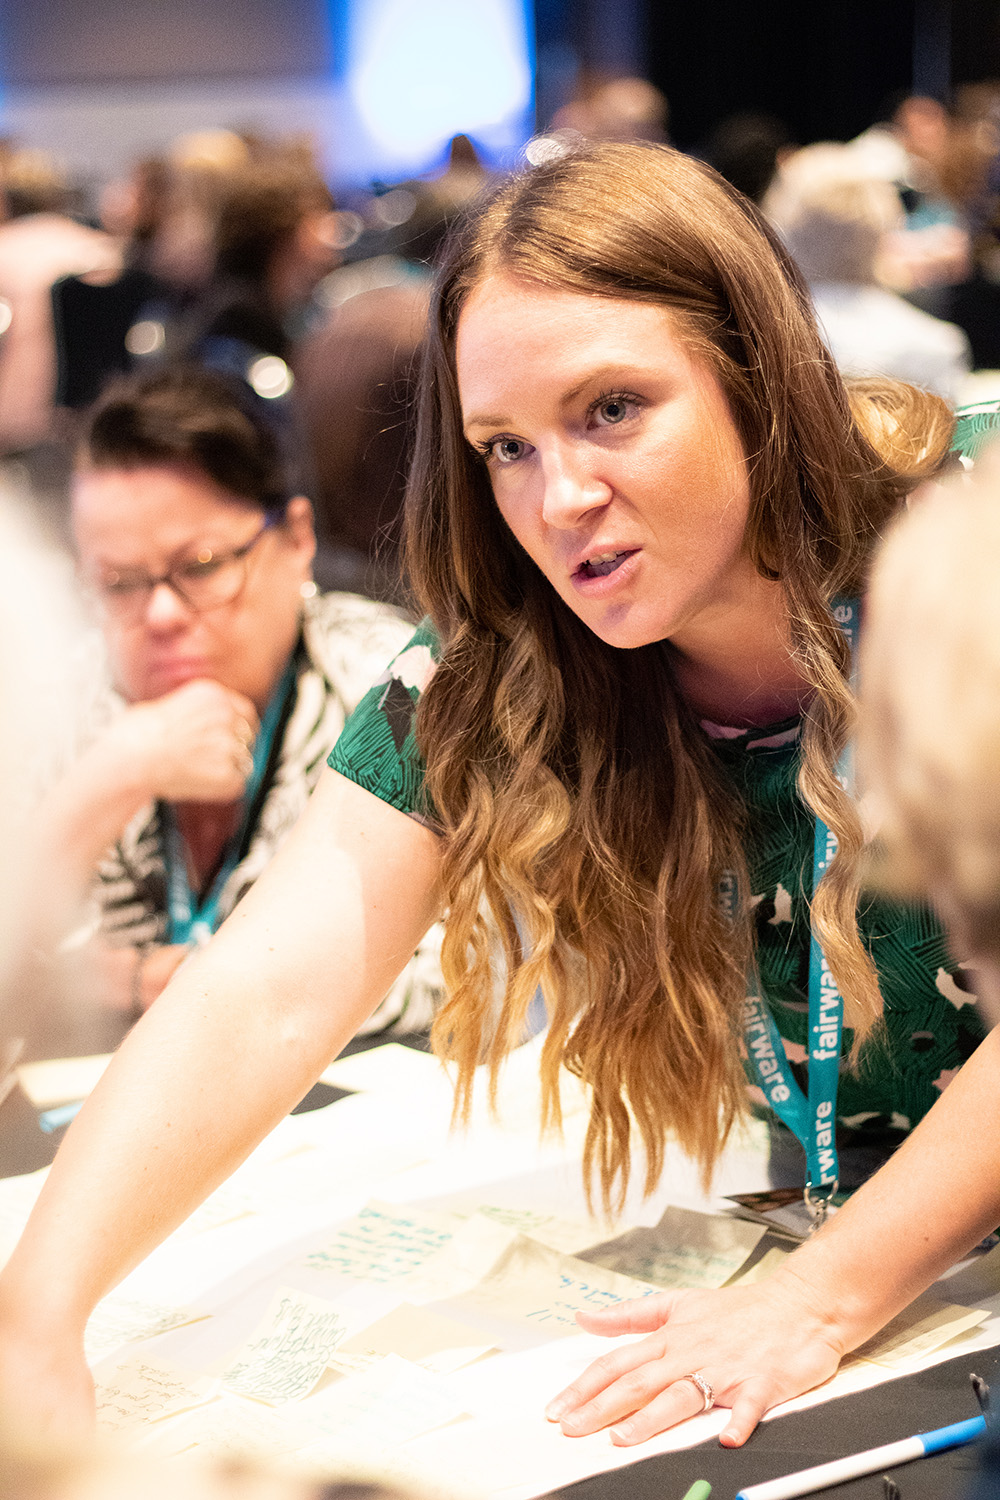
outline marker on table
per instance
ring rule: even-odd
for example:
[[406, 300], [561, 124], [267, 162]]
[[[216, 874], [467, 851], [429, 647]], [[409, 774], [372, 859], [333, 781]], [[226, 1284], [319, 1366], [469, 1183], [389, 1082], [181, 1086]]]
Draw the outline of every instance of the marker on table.
[[711, 1493], [712, 1486], [708, 1481], [700, 1480], [694, 1483], [684, 1495], [683, 1500], [709, 1500]]
[[985, 1429], [985, 1419], [980, 1416], [969, 1420], [954, 1424], [808, 1469], [777, 1479], [748, 1487], [738, 1492], [735, 1500], [789, 1500], [884, 1469], [968, 1443], [981, 1435]]

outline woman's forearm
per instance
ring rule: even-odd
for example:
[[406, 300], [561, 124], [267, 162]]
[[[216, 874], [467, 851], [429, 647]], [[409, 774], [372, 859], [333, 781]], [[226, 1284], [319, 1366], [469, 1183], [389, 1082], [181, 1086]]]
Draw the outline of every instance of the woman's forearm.
[[995, 1126], [1000, 1114], [1000, 1027], [990, 1033], [925, 1118], [884, 1167], [859, 1190], [820, 1233], [794, 1253], [778, 1275], [794, 1279], [828, 1320], [846, 1351], [864, 1341], [1000, 1223], [1000, 1133]]
[[246, 1157], [255, 1144], [289, 1111], [377, 1003], [436, 913], [437, 841], [431, 833], [329, 772], [306, 814], [271, 867], [198, 959], [183, 969], [125, 1043], [66, 1137], [27, 1229], [0, 1280], [0, 1343], [9, 1328], [78, 1335], [92, 1307]]

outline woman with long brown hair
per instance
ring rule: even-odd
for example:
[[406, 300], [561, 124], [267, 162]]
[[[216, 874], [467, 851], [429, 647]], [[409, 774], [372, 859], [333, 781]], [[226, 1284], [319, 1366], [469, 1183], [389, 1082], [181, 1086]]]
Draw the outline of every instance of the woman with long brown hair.
[[[851, 639], [873, 542], [905, 494], [944, 457], [953, 424], [939, 401], [871, 387], [852, 406], [816, 330], [803, 286], [754, 209], [706, 169], [663, 147], [605, 144], [516, 177], [475, 213], [447, 251], [434, 299], [409, 500], [411, 573], [431, 617], [351, 720], [304, 818], [259, 884], [135, 1029], [68, 1136], [23, 1241], [0, 1282], [0, 1386], [39, 1414], [90, 1401], [78, 1340], [90, 1306], [209, 1193], [300, 1096], [375, 1005], [437, 911], [449, 912], [443, 964], [452, 995], [435, 1028], [436, 1046], [458, 1063], [460, 1096], [484, 1054], [496, 1065], [518, 1038], [539, 985], [549, 1013], [543, 1067], [550, 1116], [561, 1065], [581, 1074], [593, 1095], [586, 1159], [607, 1202], [621, 1193], [638, 1135], [652, 1185], [670, 1132], [710, 1171], [746, 1103], [741, 1040], [762, 1091], [804, 1141], [810, 1199], [820, 1218], [836, 1180], [835, 1116], [920, 1116], [980, 1037], [948, 995], [951, 963], [932, 917], [858, 901], [863, 831], [842, 764], [853, 723]], [[758, 1289], [657, 1301], [653, 1355], [616, 1353], [553, 1409], [570, 1432], [620, 1421], [615, 1440], [631, 1443], [716, 1401], [735, 1409], [724, 1440], [742, 1442], [765, 1407], [815, 1382], [899, 1305], [891, 1285], [842, 1318], [820, 1246], [845, 1241], [837, 1220], [815, 1240], [821, 1294], [793, 1269]], [[72, 1223], [74, 1256], [68, 1267], [59, 1235]], [[909, 1047], [918, 1013], [930, 1048]]]

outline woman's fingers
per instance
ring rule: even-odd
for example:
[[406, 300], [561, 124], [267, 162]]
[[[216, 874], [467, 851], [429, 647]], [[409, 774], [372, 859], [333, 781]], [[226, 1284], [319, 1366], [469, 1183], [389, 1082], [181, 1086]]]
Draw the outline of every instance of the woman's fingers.
[[732, 1407], [730, 1419], [720, 1436], [720, 1444], [729, 1447], [738, 1447], [743, 1445], [751, 1435], [767, 1410], [777, 1401], [770, 1384], [761, 1380], [751, 1380], [744, 1383], [732, 1400]]
[[599, 1314], [580, 1315], [579, 1321], [588, 1331], [611, 1335], [654, 1330], [599, 1357], [550, 1403], [546, 1413], [567, 1435], [580, 1436], [611, 1427], [612, 1441], [623, 1446], [638, 1443], [704, 1410], [704, 1396], [686, 1375], [696, 1371], [712, 1388], [715, 1404], [733, 1410], [721, 1438], [726, 1447], [744, 1443], [769, 1407], [821, 1382], [834, 1371], [843, 1351], [797, 1279], [779, 1275], [765, 1283], [710, 1292], [676, 1291], [617, 1305]]
[[704, 1396], [700, 1389], [689, 1379], [674, 1380], [625, 1419], [617, 1421], [610, 1431], [611, 1441], [618, 1446], [630, 1446], [644, 1441], [691, 1417], [702, 1414], [705, 1409]]
[[610, 1336], [632, 1333], [649, 1333], [661, 1328], [670, 1319], [681, 1292], [666, 1292], [614, 1304], [593, 1312], [577, 1312], [577, 1320], [585, 1331]]
[[[556, 1396], [546, 1407], [546, 1416], [551, 1421], [560, 1421], [569, 1413], [575, 1413], [631, 1372], [650, 1365], [662, 1351], [662, 1341], [651, 1337], [610, 1351], [594, 1360], [573, 1383]], [[589, 1431], [594, 1429], [581, 1427], [580, 1431]], [[615, 1415], [624, 1414], [619, 1409]]]

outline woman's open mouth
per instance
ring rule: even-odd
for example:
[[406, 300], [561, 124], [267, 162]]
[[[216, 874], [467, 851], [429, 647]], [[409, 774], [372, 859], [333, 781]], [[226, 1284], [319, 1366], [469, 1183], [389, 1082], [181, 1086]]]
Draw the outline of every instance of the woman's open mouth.
[[632, 549], [618, 552], [598, 554], [585, 560], [577, 570], [579, 576], [585, 578], [603, 577], [612, 573], [629, 557], [633, 555]]

